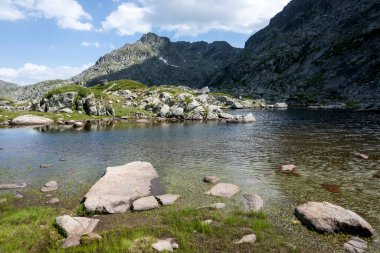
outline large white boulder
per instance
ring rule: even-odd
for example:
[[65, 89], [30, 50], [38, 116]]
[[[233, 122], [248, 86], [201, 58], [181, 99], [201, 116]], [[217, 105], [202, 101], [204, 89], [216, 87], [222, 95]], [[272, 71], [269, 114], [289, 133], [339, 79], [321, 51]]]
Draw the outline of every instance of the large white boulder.
[[94, 211], [106, 213], [121, 213], [128, 210], [132, 204], [132, 201], [139, 198], [151, 195], [151, 190], [152, 180], [159, 177], [158, 173], [150, 163], [138, 161], [115, 167], [108, 167], [105, 174], [98, 182], [94, 184], [85, 196], [84, 204], [87, 211]]
[[54, 123], [54, 120], [38, 116], [30, 115], [22, 115], [24, 116], [19, 116], [13, 119], [10, 123], [12, 125], [49, 125]]

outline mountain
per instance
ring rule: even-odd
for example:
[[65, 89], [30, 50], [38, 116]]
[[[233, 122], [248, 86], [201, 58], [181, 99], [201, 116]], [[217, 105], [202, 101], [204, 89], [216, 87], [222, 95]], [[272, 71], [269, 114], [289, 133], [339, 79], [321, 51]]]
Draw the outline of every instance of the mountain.
[[244, 50], [216, 72], [208, 81], [209, 85], [217, 89], [231, 91], [240, 95], [248, 95], [273, 101], [285, 100], [290, 103], [303, 105], [336, 101], [342, 101], [370, 108], [376, 107], [380, 110], [380, 2], [376, 0], [293, 0], [278, 14], [271, 20], [269, 25], [249, 38], [245, 45]]
[[199, 87], [205, 84], [207, 78], [215, 72], [215, 70], [222, 66], [226, 60], [230, 59], [238, 54], [242, 50], [231, 46], [226, 42], [215, 42], [211, 43], [201, 42], [171, 42], [167, 37], [160, 37], [153, 33], [149, 33], [142, 36], [141, 39], [133, 44], [128, 44], [102, 57], [91, 67], [72, 79], [75, 83], [82, 83], [89, 86], [99, 83], [103, 79], [111, 80], [124, 79], [131, 79], [149, 85], [177, 84], [195, 87]]
[[0, 89], [2, 89], [15, 88], [19, 86], [16, 84], [7, 82], [0, 80]]

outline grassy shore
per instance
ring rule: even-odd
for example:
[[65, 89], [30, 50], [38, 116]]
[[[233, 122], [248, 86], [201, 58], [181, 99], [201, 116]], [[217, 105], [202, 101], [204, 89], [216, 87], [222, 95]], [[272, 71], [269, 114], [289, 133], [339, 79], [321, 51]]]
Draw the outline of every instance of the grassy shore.
[[[193, 206], [185, 206], [177, 205], [165, 207], [150, 211], [120, 214], [116, 215], [101, 215], [97, 216], [101, 221], [96, 231], [104, 237], [100, 242], [94, 242], [63, 250], [60, 246], [64, 238], [53, 225], [55, 217], [63, 214], [80, 215], [86, 215], [81, 208], [70, 210], [41, 206], [22, 207], [17, 205], [17, 201], [10, 194], [0, 198], [6, 198], [8, 202], [0, 204], [0, 252], [154, 252], [150, 245], [158, 239], [165, 238], [175, 238], [179, 246], [178, 252], [297, 252], [296, 248], [291, 248], [287, 245], [283, 236], [276, 233], [266, 214], [262, 212], [243, 211], [237, 208], [226, 210], [220, 210], [198, 209]], [[251, 233], [255, 233], [258, 237], [255, 245], [248, 244], [234, 245], [233, 241]], [[206, 225], [201, 222], [207, 219], [212, 219], [213, 223]]]

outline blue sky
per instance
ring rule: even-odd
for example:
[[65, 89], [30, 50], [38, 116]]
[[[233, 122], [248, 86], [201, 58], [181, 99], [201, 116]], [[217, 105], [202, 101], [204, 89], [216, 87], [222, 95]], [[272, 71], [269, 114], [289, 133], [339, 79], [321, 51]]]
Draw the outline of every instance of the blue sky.
[[173, 41], [207, 41], [224, 40], [237, 47], [243, 47], [245, 42], [253, 33], [267, 25], [271, 17], [282, 9], [290, 0], [158, 0], [0, 0], [0, 30], [2, 35], [0, 41], [0, 80], [14, 82], [22, 85], [31, 84], [44, 80], [55, 79], [65, 79], [77, 74], [95, 62], [102, 55], [120, 47], [126, 43], [132, 43], [139, 39], [145, 32], [155, 32], [156, 34], [169, 37]]

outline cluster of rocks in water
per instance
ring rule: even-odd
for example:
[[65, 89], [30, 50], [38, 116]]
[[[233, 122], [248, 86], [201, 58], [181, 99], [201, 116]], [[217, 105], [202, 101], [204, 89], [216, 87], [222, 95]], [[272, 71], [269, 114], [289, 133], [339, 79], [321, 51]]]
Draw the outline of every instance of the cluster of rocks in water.
[[[84, 96], [74, 92], [68, 92], [52, 95], [39, 101], [30, 104], [21, 110], [30, 111], [56, 113], [63, 118], [63, 114], [68, 117], [76, 111], [80, 114], [91, 116], [96, 116], [115, 117], [116, 113], [121, 120], [131, 119], [144, 120], [152, 119], [165, 120], [224, 120], [230, 123], [247, 123], [254, 122], [255, 118], [252, 114], [242, 115], [233, 115], [225, 112], [226, 109], [270, 108], [283, 109], [287, 109], [287, 103], [278, 103], [271, 105], [267, 105], [264, 101], [258, 100], [235, 98], [228, 95], [213, 93], [206, 87], [199, 90], [193, 89], [186, 87], [161, 86], [156, 88], [137, 90], [123, 90], [111, 91], [103, 90], [104, 96], [97, 97], [92, 93]], [[4, 122], [1, 124], [25, 125], [29, 124], [34, 125], [38, 123], [44, 125], [51, 124], [51, 121], [43, 121], [40, 119], [33, 121], [28, 118], [13, 119], [12, 121]], [[127, 115], [121, 115], [114, 110], [129, 110], [131, 113]], [[2, 109], [19, 110], [14, 108], [6, 107]], [[107, 97], [112, 97], [112, 99], [104, 99]]]

